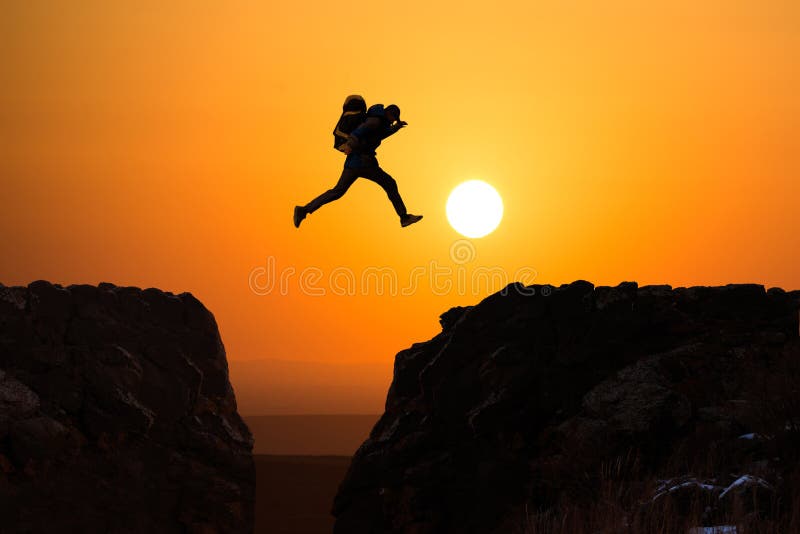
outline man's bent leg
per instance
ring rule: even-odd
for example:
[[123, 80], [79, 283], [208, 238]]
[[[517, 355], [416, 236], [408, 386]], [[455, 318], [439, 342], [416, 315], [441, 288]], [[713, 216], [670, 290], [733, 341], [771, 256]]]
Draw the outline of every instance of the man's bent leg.
[[386, 192], [398, 216], [403, 217], [407, 214], [407, 211], [398, 189], [396, 181], [387, 173], [378, 166], [364, 173], [362, 176], [380, 185]]
[[324, 205], [342, 197], [358, 177], [358, 169], [350, 168], [345, 167], [336, 185], [331, 189], [323, 193], [307, 204], [304, 208], [307, 213], [312, 213]]

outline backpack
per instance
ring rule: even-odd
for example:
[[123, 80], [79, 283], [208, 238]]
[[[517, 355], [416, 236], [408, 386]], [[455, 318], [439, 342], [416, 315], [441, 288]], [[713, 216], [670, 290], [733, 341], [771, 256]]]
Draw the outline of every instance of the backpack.
[[333, 131], [334, 139], [334, 149], [342, 151], [342, 146], [347, 142], [350, 133], [366, 120], [366, 101], [359, 95], [350, 95], [345, 100], [343, 107], [343, 111]]

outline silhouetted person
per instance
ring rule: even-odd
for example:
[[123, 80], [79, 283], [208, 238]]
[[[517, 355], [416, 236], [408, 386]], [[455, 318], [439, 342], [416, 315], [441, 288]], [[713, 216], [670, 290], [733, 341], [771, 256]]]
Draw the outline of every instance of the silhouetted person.
[[[400, 108], [393, 104], [385, 107], [379, 103], [368, 108], [365, 121], [349, 134], [346, 143], [336, 147], [347, 155], [341, 176], [334, 188], [323, 193], [306, 205], [294, 207], [294, 225], [298, 227], [304, 218], [326, 204], [342, 197], [357, 178], [362, 177], [377, 183], [385, 190], [400, 220], [401, 226], [405, 227], [422, 219], [421, 215], [408, 214], [394, 179], [379, 166], [376, 156], [376, 151], [382, 140], [392, 135], [408, 124], [399, 120]], [[345, 112], [349, 102], [345, 100]]]

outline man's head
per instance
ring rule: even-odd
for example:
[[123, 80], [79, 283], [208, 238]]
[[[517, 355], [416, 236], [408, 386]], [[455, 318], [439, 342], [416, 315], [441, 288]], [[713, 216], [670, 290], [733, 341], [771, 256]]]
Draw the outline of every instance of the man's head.
[[351, 95], [347, 96], [343, 105], [343, 112], [352, 111], [367, 111], [366, 103], [363, 97], [359, 95]]
[[385, 108], [384, 113], [385, 111], [385, 116], [389, 123], [391, 124], [400, 119], [400, 109], [396, 104], [391, 104]]

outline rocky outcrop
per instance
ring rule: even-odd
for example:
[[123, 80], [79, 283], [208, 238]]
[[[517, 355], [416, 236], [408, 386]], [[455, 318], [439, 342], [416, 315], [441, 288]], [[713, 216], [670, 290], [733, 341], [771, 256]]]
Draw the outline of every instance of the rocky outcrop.
[[[608, 288], [580, 280], [560, 287], [511, 285], [472, 307], [454, 308], [441, 316], [442, 332], [428, 342], [416, 344], [397, 354], [384, 414], [357, 452], [335, 499], [336, 533], [349, 534], [381, 532], [424, 533], [518, 532], [526, 510], [553, 510], [567, 499], [591, 501], [610, 462], [636, 457], [637, 469], [655, 476], [673, 472], [675, 479], [699, 471], [711, 448], [726, 461], [725, 468], [739, 471], [738, 477], [715, 480], [713, 487], [725, 498], [744, 485], [736, 480], [763, 480], [755, 476], [741, 478], [760, 457], [736, 452], [743, 447], [737, 437], [770, 419], [758, 411], [758, 392], [776, 393], [776, 388], [759, 388], [784, 372], [778, 362], [798, 362], [798, 312], [800, 293], [748, 284], [711, 287], [638, 286], [634, 281]], [[794, 415], [777, 412], [772, 423], [775, 437]], [[775, 469], [761, 461], [759, 475], [768, 478]], [[711, 518], [723, 500], [718, 498], [705, 513]], [[771, 484], [765, 480], [746, 487], [763, 488]]]
[[24, 287], [0, 287], [0, 532], [251, 532], [253, 527], [255, 476], [250, 432], [237, 413], [224, 350], [213, 315], [189, 293], [177, 295], [153, 289], [118, 287], [110, 284], [61, 286], [39, 281]]

